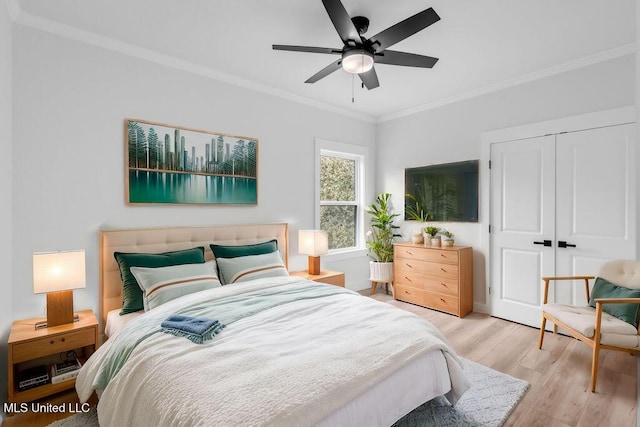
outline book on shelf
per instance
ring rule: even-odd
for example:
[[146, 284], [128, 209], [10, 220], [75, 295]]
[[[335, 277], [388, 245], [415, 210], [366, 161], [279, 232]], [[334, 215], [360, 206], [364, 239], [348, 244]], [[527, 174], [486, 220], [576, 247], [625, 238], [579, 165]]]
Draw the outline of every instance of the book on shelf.
[[18, 390], [22, 391], [42, 385], [49, 383], [50, 379], [47, 369], [45, 365], [40, 365], [23, 370], [19, 375]]
[[52, 384], [54, 384], [71, 379], [76, 377], [82, 365], [78, 359], [76, 358], [70, 360], [52, 365], [51, 370], [51, 380]]

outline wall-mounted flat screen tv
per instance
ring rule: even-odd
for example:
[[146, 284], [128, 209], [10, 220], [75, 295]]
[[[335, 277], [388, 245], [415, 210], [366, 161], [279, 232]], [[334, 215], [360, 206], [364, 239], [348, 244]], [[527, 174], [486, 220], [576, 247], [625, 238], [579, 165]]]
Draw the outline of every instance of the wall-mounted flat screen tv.
[[432, 221], [470, 222], [478, 222], [478, 183], [479, 163], [478, 159], [460, 162], [425, 166], [405, 169], [405, 219], [409, 220]]

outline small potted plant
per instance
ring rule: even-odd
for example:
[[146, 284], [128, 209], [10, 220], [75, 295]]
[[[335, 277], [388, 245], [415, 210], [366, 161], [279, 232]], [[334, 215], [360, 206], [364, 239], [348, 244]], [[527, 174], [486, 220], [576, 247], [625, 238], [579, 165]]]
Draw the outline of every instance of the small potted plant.
[[441, 229], [440, 233], [442, 237], [442, 246], [445, 247], [450, 247], [454, 245], [454, 237], [453, 239], [454, 234], [453, 233], [446, 229]]
[[370, 225], [371, 229], [367, 234], [367, 244], [368, 254], [371, 258], [370, 265], [370, 280], [378, 282], [391, 282], [393, 279], [393, 244], [394, 238], [400, 236], [394, 232], [400, 227], [393, 224], [393, 220], [400, 215], [392, 212], [389, 201], [391, 196], [390, 193], [382, 193], [377, 196], [376, 201], [367, 208], [366, 212], [371, 215]]
[[440, 228], [435, 226], [427, 226], [422, 229], [425, 235], [424, 241], [425, 239], [425, 245], [426, 247], [429, 243], [431, 246], [440, 246], [440, 240], [437, 236], [437, 234], [440, 230]]

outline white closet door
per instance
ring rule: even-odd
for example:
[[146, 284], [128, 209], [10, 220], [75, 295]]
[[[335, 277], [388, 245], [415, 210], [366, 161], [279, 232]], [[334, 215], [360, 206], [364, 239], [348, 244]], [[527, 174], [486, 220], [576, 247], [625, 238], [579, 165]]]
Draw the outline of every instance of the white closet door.
[[[491, 145], [491, 290], [492, 315], [532, 326], [539, 326], [542, 299], [541, 276], [555, 274], [554, 238], [555, 230], [555, 136], [540, 137]], [[546, 239], [548, 246], [543, 245]]]
[[[556, 135], [556, 208], [557, 228], [556, 257], [557, 275], [595, 275], [602, 263], [610, 259], [636, 259], [636, 215], [635, 124], [629, 124]], [[571, 304], [586, 304], [584, 281], [554, 287], [555, 302]], [[568, 246], [563, 248], [562, 242], [566, 242]]]

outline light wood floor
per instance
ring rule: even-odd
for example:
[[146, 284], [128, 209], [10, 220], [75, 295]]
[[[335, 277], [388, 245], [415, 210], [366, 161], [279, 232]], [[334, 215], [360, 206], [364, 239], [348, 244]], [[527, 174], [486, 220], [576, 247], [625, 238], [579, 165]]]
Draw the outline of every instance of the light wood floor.
[[542, 350], [536, 349], [540, 330], [478, 313], [472, 313], [461, 319], [453, 316], [394, 300], [379, 289], [374, 298], [415, 313], [427, 319], [443, 332], [459, 355], [515, 377], [528, 381], [530, 386], [525, 395], [505, 424], [509, 426], [601, 426], [636, 426], [637, 402], [637, 362], [635, 357], [625, 353], [603, 350], [600, 354], [600, 364], [596, 394], [588, 390], [590, 377], [591, 349], [580, 341], [558, 334], [546, 333]]
[[[506, 426], [543, 426], [547, 427], [576, 426], [613, 426], [617, 427], [636, 426], [637, 399], [636, 394], [636, 358], [631, 355], [603, 350], [600, 356], [600, 369], [596, 393], [590, 393], [588, 389], [590, 376], [591, 352], [587, 346], [574, 339], [560, 335], [546, 334], [542, 351], [537, 349], [537, 341], [539, 330], [478, 313], [472, 313], [462, 319], [446, 314], [394, 300], [379, 289], [374, 298], [415, 313], [427, 319], [443, 332], [459, 355], [529, 382], [530, 386], [524, 397], [506, 422]], [[44, 426], [64, 416], [60, 414], [22, 414], [5, 419], [2, 426]], [[55, 399], [59, 401], [76, 401], [72, 393]]]

